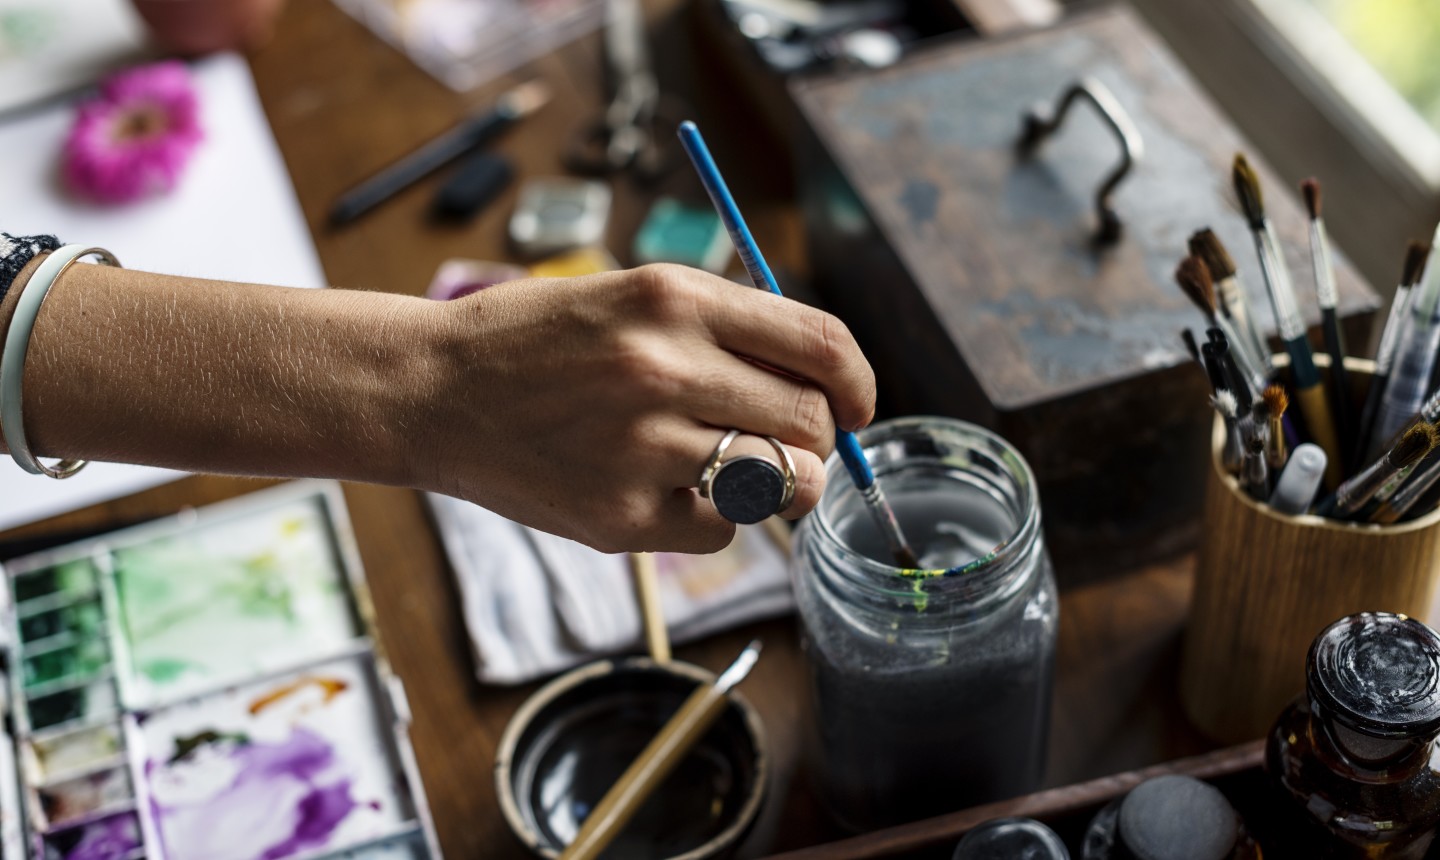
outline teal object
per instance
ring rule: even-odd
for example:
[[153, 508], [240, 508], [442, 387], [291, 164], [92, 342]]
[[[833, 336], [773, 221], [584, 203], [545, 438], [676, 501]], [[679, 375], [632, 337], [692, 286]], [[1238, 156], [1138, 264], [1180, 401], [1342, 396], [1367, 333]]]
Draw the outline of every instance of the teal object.
[[722, 220], [713, 209], [688, 206], [669, 197], [662, 197], [655, 202], [635, 238], [633, 252], [638, 263], [668, 262], [682, 264], [720, 274], [730, 260], [732, 249]]

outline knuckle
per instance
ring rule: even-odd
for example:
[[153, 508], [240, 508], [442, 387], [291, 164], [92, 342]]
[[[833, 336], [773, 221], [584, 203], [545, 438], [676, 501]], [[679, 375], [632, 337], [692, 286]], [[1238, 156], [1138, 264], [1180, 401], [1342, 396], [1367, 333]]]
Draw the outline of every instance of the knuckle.
[[696, 290], [687, 276], [684, 267], [675, 264], [655, 263], [636, 268], [633, 280], [636, 300], [642, 310], [653, 317], [661, 319], [673, 319], [693, 315], [700, 298], [700, 291]]
[[823, 392], [809, 385], [801, 388], [793, 409], [794, 430], [802, 441], [808, 446], [822, 444], [828, 435], [830, 426], [829, 403]]
[[849, 348], [854, 342], [848, 328], [836, 317], [827, 313], [818, 313], [812, 317], [810, 336], [809, 340], [813, 356], [819, 363], [829, 366], [845, 363], [849, 356]]

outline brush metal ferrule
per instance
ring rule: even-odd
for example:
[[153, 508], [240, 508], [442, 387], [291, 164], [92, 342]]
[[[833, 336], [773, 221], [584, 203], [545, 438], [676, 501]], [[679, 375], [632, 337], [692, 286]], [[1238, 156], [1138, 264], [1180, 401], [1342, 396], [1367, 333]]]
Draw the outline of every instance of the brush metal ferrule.
[[1256, 358], [1258, 365], [1268, 378], [1274, 371], [1271, 352], [1267, 343], [1257, 326], [1255, 315], [1251, 310], [1247, 292], [1236, 274], [1216, 282], [1217, 293], [1228, 309], [1233, 322], [1238, 331], [1245, 335], [1248, 347]]
[[1250, 495], [1258, 500], [1265, 500], [1269, 494], [1269, 470], [1263, 453], [1247, 450], [1244, 455], [1242, 474], [1242, 480], [1245, 488]]
[[906, 540], [896, 517], [877, 480], [860, 490], [868, 511], [882, 534], [892, 555], [895, 559], [903, 562], [903, 566], [910, 568], [919, 568], [920, 564], [917, 556]]
[[1221, 456], [1222, 465], [1226, 471], [1232, 474], [1240, 474], [1244, 460], [1244, 450], [1238, 421], [1235, 416], [1223, 415], [1226, 434]]
[[1423, 422], [1434, 424], [1440, 421], [1440, 387], [1437, 387], [1429, 396], [1422, 405], [1419, 413], [1419, 417]]
[[1271, 222], [1266, 218], [1263, 228], [1253, 231], [1262, 271], [1267, 287], [1281, 339], [1289, 342], [1305, 336], [1305, 327], [1299, 312], [1292, 281], [1279, 249], [1280, 245]]
[[[1405, 428], [1421, 410], [1425, 403], [1435, 357], [1440, 348], [1440, 321], [1432, 317], [1423, 317], [1419, 314], [1420, 308], [1415, 307], [1403, 341], [1397, 349], [1395, 363], [1388, 380], [1373, 431], [1372, 446], [1386, 444]], [[1379, 453], [1371, 450], [1371, 457]]]
[[1408, 479], [1423, 463], [1412, 464], [1402, 468], [1376, 492], [1372, 499], [1377, 502], [1385, 502], [1392, 498], [1405, 483]]
[[1347, 517], [1355, 513], [1375, 496], [1401, 469], [1391, 464], [1388, 454], [1342, 484], [1337, 490], [1335, 496], [1335, 516], [1340, 517]]
[[1252, 401], [1259, 399], [1268, 382], [1266, 373], [1259, 367], [1244, 340], [1237, 331], [1232, 320], [1217, 314], [1216, 319], [1217, 326], [1225, 335], [1230, 347], [1229, 353], [1234, 357], [1239, 370], [1246, 379], [1243, 380], [1250, 392]]
[[1268, 417], [1268, 433], [1265, 440], [1265, 454], [1268, 465], [1273, 472], [1283, 468], [1288, 457], [1288, 452], [1285, 440], [1282, 416], [1272, 415]]
[[1440, 459], [1435, 459], [1426, 464], [1414, 475], [1413, 479], [1404, 484], [1388, 501], [1389, 514], [1382, 522], [1394, 522], [1404, 515], [1440, 481]]
[[1398, 345], [1409, 318], [1409, 306], [1414, 290], [1408, 286], [1402, 285], [1397, 287], [1375, 355], [1376, 375], [1387, 376], [1393, 364]]
[[1323, 309], [1336, 309], [1338, 302], [1338, 297], [1327, 233], [1323, 220], [1317, 218], [1310, 221], [1310, 229], [1312, 264], [1314, 269], [1318, 304]]

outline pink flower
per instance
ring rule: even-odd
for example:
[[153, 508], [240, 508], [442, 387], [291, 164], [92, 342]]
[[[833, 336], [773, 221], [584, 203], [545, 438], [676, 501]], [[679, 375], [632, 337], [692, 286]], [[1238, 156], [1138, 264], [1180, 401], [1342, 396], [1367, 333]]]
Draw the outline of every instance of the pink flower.
[[177, 61], [166, 61], [119, 72], [102, 82], [98, 96], [79, 105], [75, 122], [64, 145], [62, 171], [66, 183], [75, 193], [102, 203], [124, 203], [173, 189], [203, 135], [199, 122], [198, 98], [185, 64]]

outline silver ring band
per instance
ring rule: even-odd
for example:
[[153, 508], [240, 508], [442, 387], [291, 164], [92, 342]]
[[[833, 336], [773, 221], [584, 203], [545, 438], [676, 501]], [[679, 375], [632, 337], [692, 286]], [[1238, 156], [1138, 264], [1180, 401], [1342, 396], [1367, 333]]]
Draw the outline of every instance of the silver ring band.
[[740, 430], [730, 429], [722, 438], [713, 451], [702, 470], [698, 484], [698, 490], [701, 498], [710, 499], [710, 487], [714, 477], [729, 446], [740, 434]]
[[764, 437], [777, 452], [785, 482], [784, 494], [777, 513], [782, 513], [790, 507], [794, 499], [796, 484], [796, 472], [793, 459], [787, 447], [776, 438], [769, 436]]

